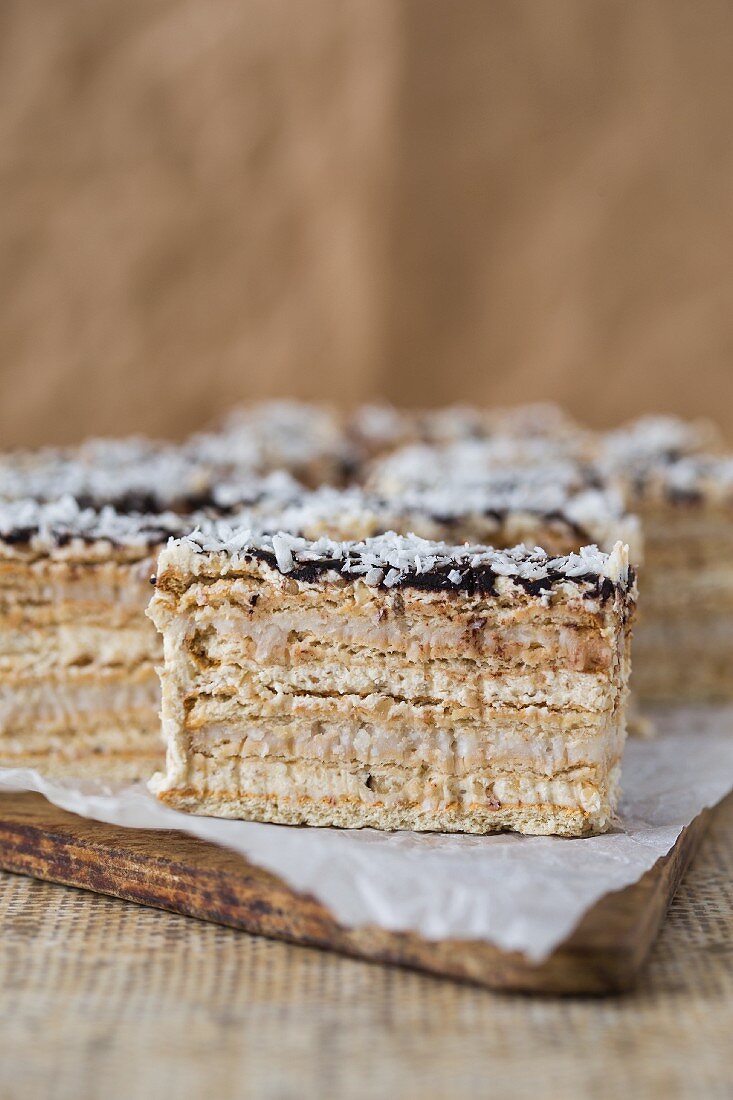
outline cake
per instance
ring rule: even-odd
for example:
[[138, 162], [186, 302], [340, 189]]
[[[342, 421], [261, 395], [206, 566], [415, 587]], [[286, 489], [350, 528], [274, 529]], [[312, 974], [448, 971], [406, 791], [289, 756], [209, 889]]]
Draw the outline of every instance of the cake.
[[584, 432], [559, 406], [549, 403], [534, 403], [505, 407], [483, 407], [457, 404], [430, 409], [400, 408], [388, 404], [368, 403], [357, 407], [346, 420], [346, 429], [362, 456], [371, 457], [386, 454], [402, 446], [417, 443], [440, 445], [499, 436], [519, 438], [564, 440], [577, 437]]
[[149, 613], [164, 640], [162, 721], [167, 750], [166, 769], [151, 785], [166, 804], [192, 813], [295, 824], [477, 832], [513, 829], [528, 833], [579, 836], [608, 829], [613, 822], [625, 728], [624, 718], [635, 583], [626, 548], [619, 543], [608, 555], [591, 546], [561, 558], [521, 547], [506, 551], [438, 543], [391, 533], [357, 542], [306, 539], [287, 534], [260, 535], [220, 522], [169, 543], [161, 553]]
[[169, 444], [131, 439], [90, 441], [76, 448], [18, 452], [0, 457], [0, 766], [33, 766], [48, 775], [97, 775], [112, 780], [149, 776], [160, 758], [159, 685], [155, 668], [162, 658], [161, 641], [145, 615], [157, 553], [172, 534], [183, 535], [205, 516], [216, 516], [235, 509], [254, 523], [259, 507], [270, 513], [303, 494], [303, 488], [283, 471], [257, 478], [232, 464], [216, 468]]
[[603, 487], [601, 476], [595, 464], [595, 451], [586, 436], [573, 436], [565, 439], [528, 438], [498, 435], [488, 439], [468, 439], [441, 445], [419, 443], [402, 447], [374, 461], [366, 472], [365, 485], [370, 491], [387, 496], [397, 495], [407, 492], [449, 487], [455, 490], [513, 485], [523, 472], [536, 485], [560, 484], [565, 488]]
[[656, 455], [641, 457], [624, 467], [627, 503], [641, 516], [646, 557], [641, 568], [639, 618], [635, 639], [633, 688], [636, 696], [653, 702], [733, 700], [733, 457], [706, 453], [674, 457]]
[[71, 496], [52, 503], [24, 501], [0, 503], [0, 762], [3, 766], [34, 767], [49, 775], [99, 776], [112, 781], [150, 776], [163, 754], [159, 718], [159, 687], [156, 668], [162, 656], [159, 638], [144, 614], [150, 595], [150, 579], [160, 547], [173, 535], [183, 535], [190, 525], [171, 513], [148, 516], [121, 515], [109, 506], [98, 510], [80, 507]]

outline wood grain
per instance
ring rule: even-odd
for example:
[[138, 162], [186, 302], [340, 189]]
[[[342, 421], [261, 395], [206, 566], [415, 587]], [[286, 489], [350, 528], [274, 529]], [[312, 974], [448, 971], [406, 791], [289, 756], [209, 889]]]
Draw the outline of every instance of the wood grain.
[[131, 830], [87, 820], [61, 810], [34, 793], [0, 795], [0, 867], [6, 870], [113, 896], [270, 937], [331, 950], [377, 962], [400, 965], [474, 982], [498, 990], [559, 994], [579, 993], [598, 994], [625, 991], [633, 986], [659, 930], [672, 897], [705, 831], [709, 814], [702, 814], [683, 832], [673, 850], [635, 885], [605, 898], [588, 913], [569, 940], [541, 965], [531, 965], [518, 953], [506, 953], [486, 943], [470, 941], [429, 942], [416, 935], [391, 933], [377, 928], [348, 929], [339, 924], [316, 899], [293, 892], [280, 879], [252, 865], [238, 855], [175, 832]]

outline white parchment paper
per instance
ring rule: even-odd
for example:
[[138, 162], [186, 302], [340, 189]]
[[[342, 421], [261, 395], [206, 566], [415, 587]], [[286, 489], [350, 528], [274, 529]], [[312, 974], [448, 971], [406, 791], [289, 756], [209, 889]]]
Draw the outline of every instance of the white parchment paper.
[[733, 707], [675, 709], [653, 715], [659, 736], [652, 741], [630, 740], [625, 754], [620, 829], [604, 836], [576, 840], [508, 835], [486, 837], [305, 828], [192, 817], [163, 807], [140, 785], [113, 790], [96, 783], [46, 780], [30, 769], [0, 769], [0, 790], [36, 790], [62, 808], [95, 820], [133, 828], [176, 829], [235, 850], [283, 879], [293, 888], [316, 896], [345, 925], [375, 924], [393, 931], [415, 931], [430, 939], [463, 938], [486, 940], [504, 949], [521, 951], [532, 961], [541, 961], [569, 935], [588, 908], [607, 893], [632, 884], [672, 847], [682, 828], [704, 808], [718, 803], [733, 787]]

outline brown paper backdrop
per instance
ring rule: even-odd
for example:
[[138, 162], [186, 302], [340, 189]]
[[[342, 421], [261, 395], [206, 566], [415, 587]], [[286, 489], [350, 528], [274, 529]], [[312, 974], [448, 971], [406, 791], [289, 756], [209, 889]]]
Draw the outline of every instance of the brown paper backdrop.
[[0, 445], [73, 440], [86, 433], [143, 430], [178, 435], [245, 397], [288, 394], [351, 401], [375, 396], [425, 404], [451, 400], [504, 401], [554, 396], [599, 425], [650, 408], [714, 414], [733, 430], [733, 4], [714, 0], [285, 0], [4, 0], [0, 19]]

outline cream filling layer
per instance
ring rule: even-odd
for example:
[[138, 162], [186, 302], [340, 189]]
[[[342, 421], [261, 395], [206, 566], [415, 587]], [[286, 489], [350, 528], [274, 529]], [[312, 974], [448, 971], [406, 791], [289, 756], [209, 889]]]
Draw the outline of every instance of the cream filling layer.
[[248, 706], [262, 705], [264, 714], [302, 704], [302, 699], [312, 696], [316, 707], [318, 698], [332, 700], [337, 696], [351, 696], [350, 705], [374, 708], [382, 698], [386, 707], [406, 702], [448, 712], [467, 709], [481, 713], [489, 708], [543, 706], [559, 709], [580, 709], [592, 712], [604, 711], [615, 705], [620, 686], [607, 676], [564, 669], [554, 672], [544, 669], [493, 675], [481, 663], [466, 660], [413, 664], [399, 661], [393, 655], [323, 647], [322, 660], [308, 660], [298, 664], [297, 645], [290, 648], [291, 666], [244, 660], [240, 663], [229, 663], [233, 655], [217, 645], [218, 660], [225, 663], [207, 664], [197, 670], [196, 689], [202, 696], [235, 695], [239, 702]]
[[40, 726], [73, 731], [76, 727], [100, 720], [134, 727], [136, 722], [156, 723], [159, 706], [159, 684], [152, 667], [138, 682], [96, 683], [73, 683], [35, 680], [14, 686], [6, 684], [0, 689], [0, 734], [13, 734], [22, 738], [26, 732]]
[[72, 625], [53, 627], [46, 630], [21, 629], [15, 630], [0, 628], [0, 672], [12, 672], [21, 675], [36, 670], [42, 675], [50, 669], [93, 664], [97, 666], [134, 667], [144, 662], [159, 662], [162, 658], [162, 641], [142, 615], [139, 625], [111, 630], [108, 626]]
[[579, 766], [606, 767], [621, 754], [625, 737], [624, 722], [611, 718], [602, 728], [590, 729], [580, 726], [575, 729], [538, 735], [534, 730], [518, 723], [465, 723], [450, 730], [415, 728], [405, 724], [365, 724], [355, 721], [333, 720], [314, 723], [297, 720], [211, 724], [198, 728], [190, 737], [191, 751], [213, 754], [219, 759], [253, 757], [291, 761], [298, 759], [345, 765], [368, 765], [391, 764], [414, 768], [427, 766], [449, 774], [461, 775], [490, 766], [534, 771], [537, 775], [550, 776]]
[[220, 646], [227, 639], [249, 639], [253, 644], [253, 658], [259, 662], [287, 661], [292, 640], [337, 644], [343, 647], [358, 647], [403, 654], [408, 661], [419, 662], [462, 655], [479, 656], [483, 663], [494, 657], [496, 668], [556, 664], [582, 671], [609, 665], [612, 659], [611, 645], [596, 632], [551, 620], [545, 623], [516, 621], [495, 625], [478, 617], [462, 616], [456, 624], [440, 616], [411, 624], [392, 621], [381, 623], [375, 617], [335, 615], [326, 611], [278, 611], [254, 619], [235, 607], [217, 608], [203, 607], [194, 616], [178, 615], [165, 629], [166, 652], [172, 654], [196, 634], [212, 633], [218, 636]]
[[[461, 776], [445, 775], [433, 770], [386, 766], [346, 768], [327, 764], [214, 758], [195, 754], [190, 761], [183, 787], [188, 792], [200, 792], [202, 797], [264, 799], [273, 803], [328, 802], [343, 801], [388, 809], [418, 805], [424, 811], [436, 812], [452, 809], [465, 813], [484, 807], [492, 808], [549, 806], [581, 810], [586, 816], [600, 814], [607, 803], [616, 763], [607, 769], [581, 768], [553, 778], [516, 774], [490, 769]], [[177, 784], [159, 776], [154, 785], [157, 793], [176, 790]]]

